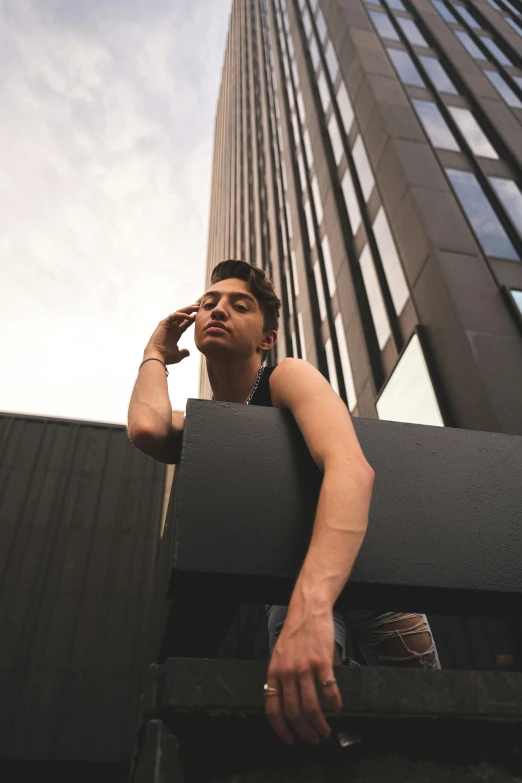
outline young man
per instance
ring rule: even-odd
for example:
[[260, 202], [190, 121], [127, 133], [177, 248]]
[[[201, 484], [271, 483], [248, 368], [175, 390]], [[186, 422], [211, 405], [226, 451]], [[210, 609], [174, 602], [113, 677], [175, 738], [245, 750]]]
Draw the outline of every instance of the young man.
[[[288, 607], [268, 607], [271, 652], [265, 688], [267, 717], [279, 738], [291, 745], [295, 735], [316, 744], [331, 732], [319, 704], [317, 687], [321, 687], [331, 710], [341, 710], [341, 699], [334, 675], [333, 663], [342, 663], [345, 629], [343, 616], [332, 609], [350, 574], [366, 533], [374, 475], [362, 452], [346, 406], [319, 371], [306, 361], [289, 357], [272, 367], [262, 367], [269, 350], [276, 342], [280, 302], [263, 270], [241, 261], [223, 261], [214, 268], [209, 289], [196, 303], [180, 309], [161, 321], [147, 344], [129, 406], [128, 429], [130, 440], [140, 450], [157, 460], [172, 464], [179, 460], [184, 419], [172, 413], [166, 382], [165, 366], [178, 363], [190, 353], [177, 347], [181, 335], [194, 323], [196, 347], [205, 357], [214, 400], [269, 405], [290, 410], [323, 477], [311, 542]], [[423, 615], [361, 613], [358, 624], [366, 633], [366, 643], [378, 653], [379, 663], [434, 666], [431, 634]], [[375, 628], [386, 623], [389, 631], [379, 635]], [[399, 631], [411, 636], [407, 647]]]

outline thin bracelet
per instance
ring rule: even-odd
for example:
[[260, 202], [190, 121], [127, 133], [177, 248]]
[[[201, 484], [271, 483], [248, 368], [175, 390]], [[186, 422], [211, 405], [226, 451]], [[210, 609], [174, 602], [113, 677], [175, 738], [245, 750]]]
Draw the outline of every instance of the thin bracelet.
[[169, 374], [166, 364], [156, 357], [151, 357], [145, 360], [140, 364], [138, 373], [141, 368], [141, 367], [145, 362], [153, 360], [158, 361], [165, 367], [166, 373], [167, 378]]

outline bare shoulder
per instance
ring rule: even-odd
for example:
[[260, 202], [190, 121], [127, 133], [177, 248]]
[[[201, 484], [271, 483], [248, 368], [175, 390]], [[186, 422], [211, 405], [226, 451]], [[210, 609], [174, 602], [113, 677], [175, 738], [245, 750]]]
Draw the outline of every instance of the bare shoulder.
[[319, 371], [311, 364], [305, 360], [291, 357], [287, 357], [277, 365], [271, 374], [269, 380], [270, 392], [273, 406], [281, 408], [292, 408], [297, 399], [306, 396], [319, 394], [324, 395], [335, 394], [329, 383]]

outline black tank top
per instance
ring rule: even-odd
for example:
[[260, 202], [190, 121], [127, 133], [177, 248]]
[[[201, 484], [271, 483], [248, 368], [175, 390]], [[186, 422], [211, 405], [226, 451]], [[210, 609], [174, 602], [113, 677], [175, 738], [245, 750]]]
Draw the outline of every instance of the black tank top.
[[271, 398], [269, 382], [270, 376], [277, 364], [276, 365], [267, 367], [264, 370], [257, 388], [250, 402], [251, 405], [255, 405], [273, 407], [273, 404]]

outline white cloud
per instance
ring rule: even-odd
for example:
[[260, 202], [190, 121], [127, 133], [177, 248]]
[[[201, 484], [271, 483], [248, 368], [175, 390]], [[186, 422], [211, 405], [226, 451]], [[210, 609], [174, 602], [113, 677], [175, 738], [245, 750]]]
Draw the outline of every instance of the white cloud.
[[[2, 346], [2, 382], [0, 386], [0, 409], [123, 423], [142, 352], [158, 321], [179, 307], [194, 301], [204, 285], [214, 119], [230, 4], [230, 0], [201, 0], [197, 3], [160, 0], [76, 3], [14, 0], [0, 6], [0, 100], [3, 107], [0, 140], [3, 162], [0, 183], [0, 254], [2, 269], [0, 296], [0, 338]], [[192, 355], [170, 371], [169, 386], [173, 408], [184, 408], [188, 396], [198, 396], [200, 355], [188, 334], [183, 340]]]

